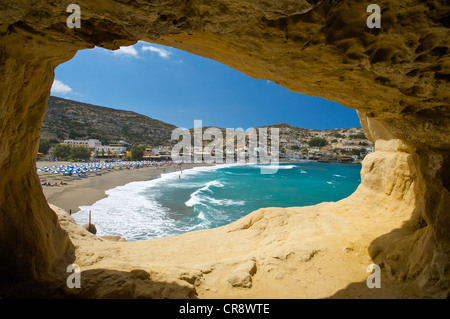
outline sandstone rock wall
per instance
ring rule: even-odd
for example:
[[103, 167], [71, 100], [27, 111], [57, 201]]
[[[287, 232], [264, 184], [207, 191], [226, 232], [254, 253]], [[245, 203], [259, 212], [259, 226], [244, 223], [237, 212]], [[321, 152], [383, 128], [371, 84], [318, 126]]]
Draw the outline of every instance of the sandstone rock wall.
[[[448, 82], [450, 77], [449, 24], [450, 8], [442, 1], [380, 1], [382, 29], [368, 29], [366, 25], [366, 4], [357, 0], [335, 1], [252, 1], [224, 0], [211, 2], [206, 0], [180, 1], [163, 0], [147, 1], [80, 0], [81, 29], [69, 29], [66, 25], [68, 1], [54, 3], [24, 0], [0, 3], [0, 171], [0, 253], [2, 257], [0, 279], [2, 283], [41, 278], [64, 258], [73, 258], [71, 243], [46, 203], [34, 171], [34, 159], [39, 138], [39, 132], [56, 66], [70, 59], [79, 50], [96, 46], [114, 49], [141, 40], [168, 45], [219, 61], [256, 78], [271, 80], [293, 91], [331, 99], [360, 112], [364, 127], [373, 140], [401, 140], [399, 149], [409, 151], [408, 164], [413, 175], [414, 192], [405, 184], [390, 185], [388, 173], [376, 169], [378, 161], [373, 163], [384, 192], [391, 189], [396, 196], [415, 203], [409, 229], [389, 233], [374, 242], [373, 257], [380, 262], [389, 261], [393, 276], [403, 280], [413, 280], [430, 295], [441, 297], [449, 293], [449, 276], [450, 219], [449, 210], [450, 160], [449, 115], [450, 93]], [[394, 246], [402, 247], [397, 258], [389, 259]], [[358, 197], [362, 204], [371, 192], [362, 192]], [[394, 166], [394, 174], [402, 174], [402, 167]]]

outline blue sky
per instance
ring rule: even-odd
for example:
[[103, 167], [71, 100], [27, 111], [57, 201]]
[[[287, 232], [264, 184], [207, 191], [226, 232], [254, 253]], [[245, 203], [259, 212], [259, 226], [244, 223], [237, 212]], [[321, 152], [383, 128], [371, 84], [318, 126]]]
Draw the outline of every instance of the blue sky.
[[312, 97], [292, 92], [272, 82], [261, 79], [254, 79], [223, 64], [172, 48], [138, 41], [136, 45], [112, 51], [99, 48], [79, 51], [73, 59], [57, 67], [51, 95], [97, 105], [132, 111], [184, 128], [192, 128], [195, 120], [203, 120], [203, 126], [247, 129], [251, 127], [275, 124], [281, 122], [304, 128], [321, 129], [360, 127], [356, 111], [342, 106], [335, 102], [316, 97]]

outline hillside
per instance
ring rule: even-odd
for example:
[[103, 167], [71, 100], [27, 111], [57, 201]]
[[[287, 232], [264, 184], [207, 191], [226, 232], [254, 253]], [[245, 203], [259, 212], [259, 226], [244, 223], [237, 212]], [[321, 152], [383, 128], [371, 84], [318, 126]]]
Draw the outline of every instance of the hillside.
[[41, 130], [41, 137], [55, 139], [61, 142], [63, 139], [87, 139], [92, 138], [101, 140], [107, 142], [111, 141], [124, 140], [132, 144], [161, 145], [169, 145], [174, 144], [171, 140], [171, 133], [175, 126], [134, 112], [113, 109], [74, 101], [51, 96], [49, 99], [47, 110]]
[[[133, 112], [120, 110], [73, 101], [55, 97], [49, 97], [47, 112], [41, 130], [41, 138], [57, 139], [60, 143], [65, 139], [98, 139], [105, 143], [113, 141], [124, 140], [132, 144], [141, 144], [153, 146], [163, 145], [168, 146], [175, 145], [179, 140], [171, 141], [171, 134], [176, 126]], [[305, 129], [283, 123], [263, 127], [278, 128], [280, 135], [280, 146], [289, 148], [294, 145], [307, 144], [312, 138], [317, 137], [326, 139], [328, 143], [326, 149], [351, 148], [372, 146], [371, 142], [366, 139], [362, 128], [356, 128], [321, 130]], [[219, 128], [222, 132], [225, 143], [226, 129]], [[193, 129], [189, 130], [193, 139]], [[204, 132], [208, 127], [203, 127]], [[204, 145], [209, 143], [205, 140]]]
[[297, 144], [307, 144], [313, 138], [322, 138], [326, 140], [328, 144], [323, 150], [330, 151], [336, 149], [348, 149], [370, 147], [374, 145], [367, 139], [363, 130], [361, 127], [351, 128], [332, 129], [322, 130], [305, 129], [282, 123], [264, 127], [271, 128], [279, 128], [280, 137], [279, 138], [281, 146], [289, 147]]

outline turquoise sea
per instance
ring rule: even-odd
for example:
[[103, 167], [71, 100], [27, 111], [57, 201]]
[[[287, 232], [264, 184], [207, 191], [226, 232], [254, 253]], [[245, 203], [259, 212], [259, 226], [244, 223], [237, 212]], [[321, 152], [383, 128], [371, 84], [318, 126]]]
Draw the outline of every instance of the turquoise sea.
[[143, 240], [158, 237], [176, 235], [190, 231], [218, 227], [237, 220], [251, 212], [264, 207], [287, 207], [312, 205], [326, 201], [337, 201], [346, 197], [355, 191], [360, 182], [361, 164], [339, 164], [305, 162], [301, 163], [281, 163], [274, 174], [261, 174], [262, 164], [244, 165], [235, 164], [201, 167], [164, 174], [160, 178], [148, 181], [135, 182], [107, 191], [108, 196], [91, 206], [82, 206], [81, 211], [73, 215], [79, 225], [87, 224], [89, 211], [91, 211], [92, 223], [96, 225], [98, 235], [118, 235], [130, 241]]

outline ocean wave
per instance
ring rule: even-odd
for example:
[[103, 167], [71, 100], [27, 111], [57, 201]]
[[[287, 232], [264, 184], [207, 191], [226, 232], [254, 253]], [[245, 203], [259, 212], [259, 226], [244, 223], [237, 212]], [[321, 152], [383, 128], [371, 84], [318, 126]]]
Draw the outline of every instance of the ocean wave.
[[245, 201], [241, 200], [221, 199], [216, 199], [206, 195], [204, 195], [200, 193], [195, 194], [195, 191], [191, 196], [189, 200], [185, 202], [185, 205], [189, 207], [193, 207], [195, 205], [202, 205], [206, 207], [217, 206], [240, 206], [245, 205]]
[[158, 202], [139, 193], [133, 193], [132, 196], [122, 188], [109, 191], [109, 196], [97, 202], [91, 206], [81, 206], [79, 212], [72, 215], [79, 225], [85, 225], [89, 220], [89, 212], [91, 212], [92, 222], [97, 227], [97, 235], [118, 235], [128, 240], [133, 240], [140, 238], [160, 237], [170, 233], [170, 229], [174, 226], [174, 221], [167, 217], [168, 209], [162, 206]]
[[223, 186], [220, 182], [216, 181], [210, 181], [212, 182], [208, 182], [204, 187], [200, 188], [195, 191], [190, 195], [190, 199], [187, 201], [185, 203], [186, 206], [191, 207], [195, 205], [203, 203], [202, 202], [202, 198], [201, 193], [205, 191], [212, 192], [210, 188], [212, 185], [218, 183]]
[[292, 169], [296, 167], [295, 165], [286, 165], [268, 164], [254, 164], [249, 167], [256, 168], [268, 168], [285, 169]]
[[208, 221], [207, 220], [203, 211], [200, 211], [198, 215], [197, 216], [198, 218], [204, 221]]
[[[81, 206], [79, 212], [73, 215], [76, 222], [81, 226], [89, 222], [89, 211], [92, 211], [92, 223], [96, 225], [98, 235], [118, 235], [128, 240], [137, 240], [172, 235], [183, 232], [198, 229], [203, 229], [207, 225], [192, 225], [180, 228], [180, 224], [169, 215], [170, 209], [162, 206], [156, 198], [160, 193], [159, 189], [172, 188], [191, 188], [203, 185], [202, 190], [212, 194], [214, 187], [218, 188], [223, 187], [224, 183], [217, 180], [209, 182], [205, 185], [194, 181], [187, 177], [237, 165], [234, 164], [224, 164], [222, 165], [199, 167], [161, 174], [160, 178], [144, 181], [133, 182], [105, 191], [107, 197], [100, 200], [90, 206]], [[231, 205], [232, 203], [225, 200], [221, 202], [216, 200], [215, 205]], [[181, 175], [183, 183], [179, 183], [179, 175]], [[196, 201], [195, 195], [191, 202]]]
[[216, 206], [240, 206], [245, 205], [245, 201], [241, 200], [222, 199], [219, 199], [209, 198], [210, 202]]
[[178, 170], [180, 171], [169, 172], [161, 174], [160, 178], [155, 179], [153, 180], [141, 182], [147, 184], [147, 187], [158, 185], [162, 183], [173, 181], [178, 181], [180, 176], [183, 180], [183, 177], [188, 176], [198, 175], [209, 172], [215, 171], [223, 168], [227, 168], [239, 166], [242, 166], [242, 164], [234, 163], [228, 164], [222, 164], [207, 166], [200, 166], [186, 169]]
[[235, 173], [227, 171], [222, 172], [227, 175], [240, 176], [249, 176], [254, 174], [252, 173], [244, 173], [238, 172], [240, 173]]
[[227, 223], [234, 221], [232, 217], [224, 211], [220, 209], [209, 207], [208, 208], [201, 206], [195, 206], [194, 211], [197, 215], [198, 222], [195, 226], [196, 229], [205, 229], [210, 228], [215, 225]]
[[[96, 225], [98, 235], [118, 235], [130, 241], [177, 235], [185, 232], [216, 227], [233, 221], [247, 213], [248, 208], [254, 205], [253, 193], [249, 191], [248, 196], [243, 197], [240, 191], [243, 187], [251, 187], [251, 183], [256, 183], [253, 187], [264, 187], [260, 180], [257, 170], [251, 168], [264, 168], [285, 169], [288, 174], [274, 174], [265, 178], [271, 177], [270, 183], [286, 182], [289, 187], [290, 181], [284, 180], [292, 175], [309, 174], [295, 180], [300, 185], [310, 178], [315, 178], [314, 171], [317, 165], [295, 165], [291, 163], [287, 165], [253, 164], [244, 164], [236, 163], [192, 168], [181, 171], [167, 172], [163, 174], [158, 178], [146, 181], [134, 182], [106, 191], [107, 197], [90, 206], [82, 206], [80, 212], [73, 215], [78, 224], [83, 225], [89, 221], [89, 211], [92, 210], [92, 223]], [[329, 186], [318, 183], [320, 187], [330, 190], [338, 189], [340, 185], [352, 180], [352, 175], [344, 176], [339, 174], [348, 174], [341, 171], [332, 171], [320, 180], [321, 183], [326, 182]], [[279, 194], [261, 192], [262, 198], [261, 203], [280, 200], [271, 196]], [[237, 177], [230, 175], [252, 175], [258, 178]], [[213, 172], [222, 168], [240, 167], [249, 168], [227, 169], [221, 171]]]
[[226, 199], [217, 199], [207, 195], [215, 193], [212, 188], [213, 187], [219, 188], [224, 187], [224, 183], [218, 180], [207, 182], [203, 188], [198, 189], [191, 194], [189, 200], [185, 202], [185, 206], [192, 207], [196, 205], [202, 205], [206, 207], [217, 206], [228, 206], [237, 205], [235, 206], [245, 205], [245, 201]]

